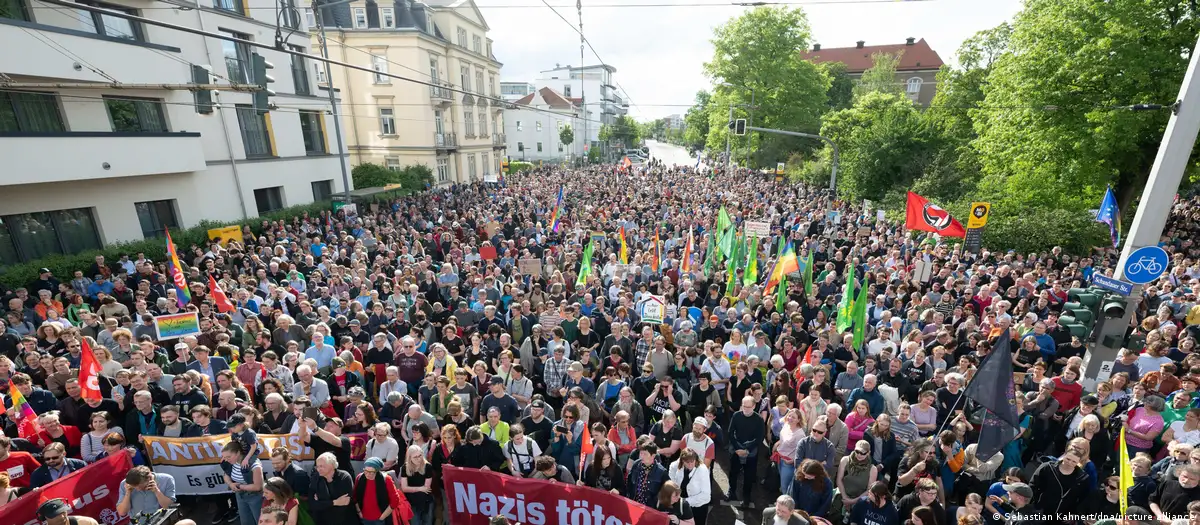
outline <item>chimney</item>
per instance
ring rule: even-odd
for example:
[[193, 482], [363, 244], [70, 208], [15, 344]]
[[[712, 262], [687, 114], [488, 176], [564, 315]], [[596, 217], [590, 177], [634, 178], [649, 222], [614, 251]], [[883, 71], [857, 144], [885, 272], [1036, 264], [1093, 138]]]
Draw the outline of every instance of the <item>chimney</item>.
[[909, 36], [906, 40], [906, 46], [911, 46], [915, 44], [915, 38]]
[[821, 50], [821, 45], [818, 43], [814, 43], [813, 46], [812, 51], [816, 52]]
[[866, 41], [861, 40], [856, 42], [856, 48], [860, 49], [864, 48], [865, 42]]

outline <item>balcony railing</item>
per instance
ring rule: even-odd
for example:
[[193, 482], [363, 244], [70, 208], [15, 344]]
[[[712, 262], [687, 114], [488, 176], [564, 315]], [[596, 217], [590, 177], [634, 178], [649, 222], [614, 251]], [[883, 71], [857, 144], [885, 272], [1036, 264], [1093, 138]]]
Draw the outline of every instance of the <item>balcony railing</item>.
[[502, 147], [506, 146], [506, 134], [493, 134], [492, 137], [492, 142], [493, 146]]
[[440, 133], [434, 132], [435, 146], [436, 148], [445, 149], [454, 149], [458, 147], [456, 133]]
[[433, 103], [443, 103], [452, 101], [453, 92], [443, 85], [439, 85], [435, 86], [429, 86], [430, 96]]

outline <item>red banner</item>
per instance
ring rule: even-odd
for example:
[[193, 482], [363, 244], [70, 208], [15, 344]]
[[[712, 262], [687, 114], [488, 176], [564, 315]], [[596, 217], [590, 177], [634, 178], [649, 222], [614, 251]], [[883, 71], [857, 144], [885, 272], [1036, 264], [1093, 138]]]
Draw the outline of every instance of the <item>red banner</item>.
[[446, 488], [449, 492], [450, 520], [453, 524], [486, 525], [495, 515], [503, 515], [513, 522], [529, 525], [666, 525], [670, 522], [666, 514], [649, 508], [618, 495], [590, 487], [573, 486], [551, 481], [519, 478], [488, 471], [447, 466], [443, 466], [443, 477]]
[[942, 208], [931, 203], [923, 197], [912, 192], [908, 192], [906, 206], [906, 229], [934, 232], [946, 237], [965, 237], [965, 231], [961, 224]]
[[115, 454], [42, 487], [0, 507], [0, 523], [18, 525], [37, 525], [36, 510], [42, 502], [53, 499], [62, 499], [71, 503], [71, 515], [92, 517], [104, 525], [114, 525], [125, 520], [119, 517], [116, 511], [120, 486], [126, 474], [133, 466], [129, 454]]

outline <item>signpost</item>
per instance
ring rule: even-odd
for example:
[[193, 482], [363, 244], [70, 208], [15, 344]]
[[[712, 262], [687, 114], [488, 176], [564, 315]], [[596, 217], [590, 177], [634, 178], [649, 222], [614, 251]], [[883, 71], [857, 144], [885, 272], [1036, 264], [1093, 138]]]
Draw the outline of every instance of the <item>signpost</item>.
[[1132, 291], [1134, 284], [1097, 274], [1093, 274], [1092, 279], [1092, 283], [1101, 288], [1127, 297]]
[[1157, 246], [1147, 246], [1138, 249], [1130, 254], [1125, 263], [1124, 270], [1124, 277], [1133, 284], [1147, 284], [1155, 280], [1166, 271], [1169, 261], [1169, 257], [1165, 250]]
[[971, 209], [968, 215], [966, 235], [964, 241], [964, 246], [966, 250], [977, 254], [981, 249], [982, 229], [987, 223], [990, 212], [990, 203], [984, 202], [972, 202]]

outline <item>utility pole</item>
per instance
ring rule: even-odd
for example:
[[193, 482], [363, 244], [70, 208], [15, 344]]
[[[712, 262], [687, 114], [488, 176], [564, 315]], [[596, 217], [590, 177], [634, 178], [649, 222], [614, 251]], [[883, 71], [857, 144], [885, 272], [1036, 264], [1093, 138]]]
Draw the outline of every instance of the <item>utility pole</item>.
[[[1133, 252], [1142, 247], [1157, 245], [1165, 226], [1197, 136], [1200, 131], [1200, 60], [1200, 39], [1190, 55], [1190, 59], [1173, 113], [1169, 120], [1131, 228], [1113, 276], [1124, 281], [1126, 264]], [[1133, 284], [1123, 315], [1120, 319], [1101, 319], [1095, 343], [1089, 350], [1084, 362], [1084, 381], [1093, 382], [1105, 364], [1111, 365], [1124, 345], [1125, 337], [1133, 316], [1142, 298], [1142, 285]]]
[[341, 171], [344, 191], [343, 198], [346, 203], [350, 203], [350, 178], [346, 165], [348, 161], [341, 132], [339, 111], [336, 100], [333, 79], [329, 60], [329, 54], [325, 26], [323, 22], [323, 9], [338, 4], [348, 3], [352, 0], [345, 0], [328, 4], [320, 4], [313, 0], [312, 5], [319, 31], [322, 50], [322, 56], [325, 60], [324, 67], [326, 76], [329, 104], [330, 102], [339, 157], [338, 163]]
[[[754, 110], [756, 109], [755, 102], [755, 89], [750, 88], [752, 99], [749, 108], [749, 117], [747, 122], [747, 126], [753, 126], [753, 120]], [[749, 164], [752, 146], [752, 134], [748, 133], [746, 139], [746, 154], [747, 164]]]
[[732, 131], [728, 126], [733, 123], [733, 104], [729, 104], [729, 114], [726, 127], [727, 137], [727, 141], [725, 151], [725, 172], [727, 176], [729, 172], [731, 160], [730, 157], [730, 147]]
[[581, 60], [579, 73], [580, 87], [580, 106], [583, 113], [583, 118], [582, 122], [583, 130], [584, 156], [582, 164], [587, 166], [588, 158], [587, 152], [590, 147], [590, 141], [588, 138], [588, 129], [587, 124], [588, 116], [584, 77], [584, 51], [585, 39], [583, 29], [581, 0], [577, 0], [577, 10], [579, 23], [580, 45], [580, 54]]

